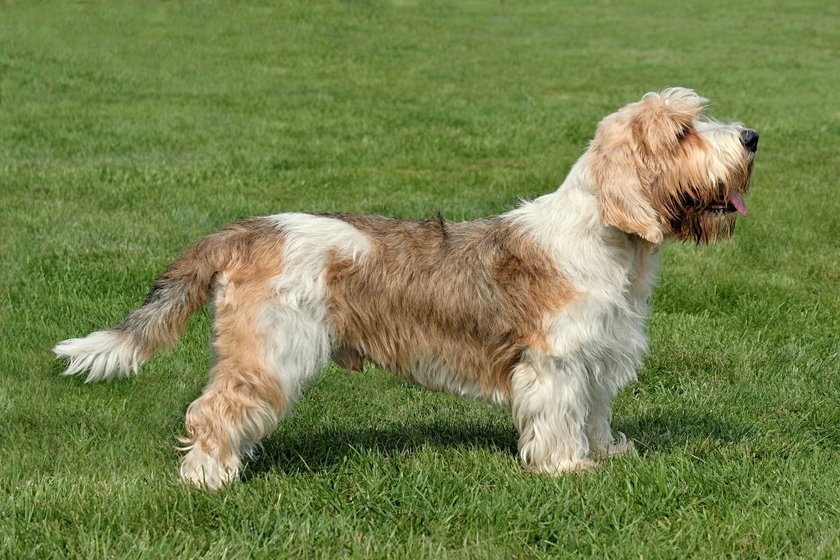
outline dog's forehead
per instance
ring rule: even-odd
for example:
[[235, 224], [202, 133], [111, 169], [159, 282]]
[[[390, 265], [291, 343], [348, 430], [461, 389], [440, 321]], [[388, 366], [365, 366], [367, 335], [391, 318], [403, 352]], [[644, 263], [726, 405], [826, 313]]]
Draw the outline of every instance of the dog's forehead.
[[671, 120], [683, 122], [687, 120], [707, 120], [703, 113], [707, 100], [698, 96], [692, 99], [682, 99], [676, 100], [651, 94], [638, 101], [630, 103], [622, 107], [602, 120], [602, 124], [619, 125], [629, 125], [639, 121], [645, 121], [661, 123]]

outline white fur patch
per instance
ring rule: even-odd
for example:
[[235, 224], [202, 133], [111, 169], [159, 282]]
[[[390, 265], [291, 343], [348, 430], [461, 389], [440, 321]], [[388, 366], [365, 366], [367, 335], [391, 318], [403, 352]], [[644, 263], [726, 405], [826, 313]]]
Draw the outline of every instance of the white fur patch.
[[182, 459], [180, 469], [180, 476], [182, 481], [198, 487], [206, 487], [212, 490], [219, 489], [227, 483], [237, 479], [239, 475], [239, 458], [235, 456], [235, 463], [226, 467], [218, 457], [218, 450], [208, 453], [203, 450], [200, 445], [192, 445]]
[[533, 469], [555, 473], [589, 467], [592, 455], [616, 455], [626, 451], [632, 446], [621, 433], [613, 435], [610, 426], [610, 408], [616, 393], [635, 378], [647, 345], [644, 329], [648, 310], [647, 302], [656, 281], [659, 259], [658, 253], [646, 251], [643, 244], [604, 224], [600, 218], [597, 199], [589, 185], [584, 155], [558, 190], [508, 213], [511, 219], [531, 235], [546, 252], [552, 256], [561, 272], [572, 284], [579, 298], [547, 320], [550, 349], [544, 356], [532, 355], [515, 369], [512, 387], [512, 404], [514, 419], [520, 432], [520, 458]]
[[447, 367], [440, 358], [433, 356], [417, 357], [410, 368], [410, 380], [430, 390], [444, 392], [466, 398], [479, 399], [485, 399], [497, 405], [506, 405], [510, 402], [508, 395], [499, 386], [489, 391], [482, 388], [475, 382], [471, 382]]
[[280, 379], [288, 406], [293, 405], [311, 380], [323, 367], [329, 359], [331, 348], [330, 334], [327, 315], [325, 275], [328, 256], [334, 253], [358, 260], [371, 249], [371, 241], [367, 235], [345, 222], [334, 218], [298, 213], [287, 213], [270, 217], [284, 234], [283, 271], [273, 282], [279, 298], [263, 311], [260, 330], [266, 334], [267, 346], [266, 362]]
[[584, 429], [589, 412], [587, 371], [580, 362], [564, 362], [545, 356], [530, 354], [514, 369], [511, 388], [513, 420], [520, 434], [519, 444], [520, 460], [534, 470], [554, 474], [586, 468], [593, 464], [589, 460], [589, 446]]
[[112, 330], [103, 330], [92, 333], [84, 338], [68, 339], [56, 345], [52, 350], [58, 358], [69, 358], [69, 363], [63, 375], [74, 375], [84, 371], [90, 370], [85, 382], [99, 381], [127, 375], [132, 372], [136, 373], [140, 363], [139, 350], [134, 343], [130, 334]]
[[325, 291], [324, 276], [327, 257], [332, 251], [356, 259], [371, 249], [371, 240], [366, 235], [344, 221], [333, 218], [301, 213], [285, 213], [270, 217], [285, 235], [283, 257], [284, 271], [275, 281], [276, 288], [282, 295], [284, 304], [297, 308], [308, 307], [312, 309], [324, 309]]

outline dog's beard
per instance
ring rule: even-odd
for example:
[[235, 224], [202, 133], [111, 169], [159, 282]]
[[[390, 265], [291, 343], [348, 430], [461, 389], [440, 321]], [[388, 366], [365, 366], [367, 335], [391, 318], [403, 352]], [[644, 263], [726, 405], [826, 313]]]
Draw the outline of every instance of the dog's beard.
[[705, 245], [711, 242], [728, 240], [734, 232], [737, 214], [732, 212], [724, 212], [712, 210], [689, 210], [681, 219], [675, 229], [679, 238], [688, 241], [692, 241], [700, 245]]
[[684, 190], [679, 196], [672, 198], [667, 210], [671, 217], [670, 226], [676, 238], [685, 241], [691, 241], [703, 246], [711, 242], [729, 240], [733, 234], [737, 217], [749, 215], [742, 194], [749, 189], [749, 173], [744, 180], [738, 183], [743, 186], [739, 189], [729, 190], [723, 181], [717, 183], [716, 188]]

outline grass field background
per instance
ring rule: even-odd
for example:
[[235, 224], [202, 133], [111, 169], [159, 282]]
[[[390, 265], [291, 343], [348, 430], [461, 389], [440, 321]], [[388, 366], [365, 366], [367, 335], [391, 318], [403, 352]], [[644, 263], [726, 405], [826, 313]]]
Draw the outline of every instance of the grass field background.
[[[6, 557], [438, 557], [483, 558], [580, 557], [840, 558], [840, 216], [837, 200], [840, 158], [840, 4], [821, 1], [589, 2], [281, 2], [6, 2], [0, 1], [0, 553]], [[713, 99], [711, 115], [744, 121], [762, 133], [748, 219], [740, 220], [732, 243], [705, 248], [668, 244], [650, 323], [651, 352], [637, 382], [619, 396], [614, 425], [635, 440], [639, 455], [609, 461], [586, 475], [554, 478], [524, 474], [516, 461], [516, 436], [507, 410], [421, 390], [374, 368], [353, 376], [331, 366], [247, 468], [243, 482], [215, 494], [184, 487], [178, 483], [176, 442], [186, 405], [200, 393], [209, 363], [207, 312], [193, 318], [180, 346], [146, 364], [139, 377], [93, 385], [62, 377], [49, 349], [56, 341], [116, 323], [140, 302], [154, 276], [191, 241], [239, 218], [285, 211], [355, 211], [417, 218], [439, 211], [452, 221], [494, 214], [558, 186], [603, 116], [648, 91], [671, 85], [686, 85]]]

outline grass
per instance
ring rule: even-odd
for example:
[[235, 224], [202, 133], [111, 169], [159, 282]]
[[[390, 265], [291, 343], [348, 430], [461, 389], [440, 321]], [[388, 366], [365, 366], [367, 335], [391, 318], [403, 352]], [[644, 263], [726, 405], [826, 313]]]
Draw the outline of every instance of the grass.
[[[840, 66], [840, 6], [823, 2], [493, 2], [333, 1], [325, 2], [0, 2], [0, 519], [0, 555], [11, 557], [456, 557], [835, 558], [840, 556], [840, 291], [840, 221], [837, 202]], [[588, 475], [553, 478], [524, 474], [516, 462], [514, 431], [507, 411], [418, 389], [373, 368], [354, 376], [330, 366], [236, 485], [215, 494], [184, 487], [177, 482], [175, 445], [186, 405], [201, 391], [207, 367], [208, 315], [194, 317], [179, 348], [146, 364], [140, 377], [89, 386], [61, 376], [49, 350], [56, 341], [115, 323], [142, 300], [149, 282], [187, 243], [233, 220], [282, 211], [355, 211], [415, 217], [438, 212], [454, 220], [495, 214], [558, 185], [604, 115], [648, 91], [675, 84], [690, 86], [715, 100], [710, 113], [723, 119], [739, 118], [762, 134], [750, 210], [731, 243], [706, 249], [668, 244], [649, 329], [652, 349], [639, 380], [616, 401], [615, 425], [635, 440], [639, 455], [610, 461]]]

